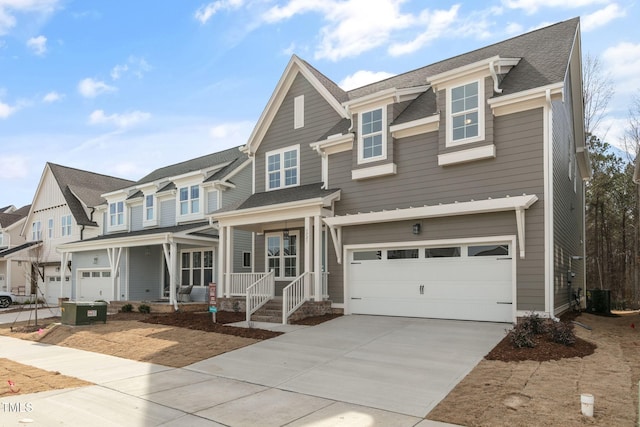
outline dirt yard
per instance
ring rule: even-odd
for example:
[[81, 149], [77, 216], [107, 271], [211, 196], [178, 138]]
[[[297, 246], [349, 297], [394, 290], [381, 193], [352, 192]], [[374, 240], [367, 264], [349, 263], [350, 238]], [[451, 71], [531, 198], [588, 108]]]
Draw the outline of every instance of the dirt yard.
[[[575, 328], [576, 335], [581, 338], [598, 346], [592, 354], [582, 358], [576, 357], [545, 361], [516, 361], [484, 360], [428, 415], [428, 419], [469, 426], [586, 426], [635, 426], [638, 404], [638, 383], [640, 376], [640, 316], [636, 313], [617, 317], [607, 317], [583, 314], [575, 320], [591, 327], [592, 331], [579, 327]], [[582, 417], [580, 398], [581, 393], [591, 393], [595, 396], [594, 418]]]
[[[543, 342], [534, 350], [512, 350], [501, 343], [488, 356], [500, 360], [484, 360], [425, 418], [467, 426], [634, 426], [636, 422], [638, 383], [640, 377], [640, 315], [635, 313], [617, 317], [605, 317], [583, 314], [575, 320], [589, 326], [592, 330], [576, 327], [576, 335], [582, 339], [572, 348], [559, 348]], [[107, 324], [72, 327], [53, 324], [37, 332], [11, 331], [8, 327], [0, 328], [0, 334], [109, 354], [132, 359], [179, 367], [277, 335], [271, 332], [252, 329], [243, 330], [221, 324], [213, 325], [208, 313], [160, 315], [132, 313], [110, 316]], [[20, 394], [42, 391], [47, 389], [82, 386], [82, 381], [0, 359], [0, 397], [12, 393], [6, 380], [11, 379]], [[581, 416], [580, 393], [592, 393], [595, 397], [594, 418]], [[219, 316], [221, 322], [238, 320], [240, 316], [230, 312], [227, 319]], [[330, 319], [330, 317], [306, 321], [314, 324]], [[519, 358], [532, 358], [537, 360], [511, 361]]]

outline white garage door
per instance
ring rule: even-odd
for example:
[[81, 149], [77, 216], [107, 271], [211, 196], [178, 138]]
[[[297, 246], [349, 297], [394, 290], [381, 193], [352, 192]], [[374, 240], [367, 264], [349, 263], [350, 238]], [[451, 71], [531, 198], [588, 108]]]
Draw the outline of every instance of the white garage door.
[[84, 271], [80, 272], [78, 284], [77, 297], [77, 301], [94, 301], [99, 300], [110, 301], [113, 299], [113, 295], [111, 279], [111, 274], [109, 270], [102, 270], [98, 271]]
[[348, 282], [351, 313], [487, 321], [512, 322], [512, 260], [509, 244], [505, 243], [470, 244], [433, 247], [413, 247], [355, 250], [349, 253], [349, 264]]
[[45, 276], [44, 292], [44, 296], [46, 301], [48, 305], [58, 305], [59, 299], [61, 297], [69, 297], [71, 288], [70, 283], [70, 277], [68, 276], [65, 277], [63, 283], [61, 276]]

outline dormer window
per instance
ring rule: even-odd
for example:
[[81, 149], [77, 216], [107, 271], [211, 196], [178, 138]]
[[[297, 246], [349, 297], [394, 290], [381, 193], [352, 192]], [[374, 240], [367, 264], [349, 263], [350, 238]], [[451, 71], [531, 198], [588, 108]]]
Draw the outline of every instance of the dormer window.
[[120, 202], [110, 203], [109, 208], [109, 216], [110, 218], [109, 223], [111, 227], [117, 226], [124, 225], [124, 201], [118, 201]]
[[147, 227], [149, 226], [153, 226], [157, 225], [157, 216], [155, 202], [156, 198], [154, 194], [148, 194], [144, 196], [143, 209], [143, 226]]
[[194, 214], [198, 214], [200, 211], [200, 190], [199, 185], [193, 185], [189, 186], [181, 187], [179, 191], [180, 215], [182, 216]]
[[359, 133], [358, 162], [363, 163], [386, 159], [386, 125], [384, 119], [386, 115], [386, 107], [381, 107], [376, 109], [360, 113], [359, 116]]
[[484, 139], [484, 111], [482, 107], [484, 103], [483, 94], [484, 87], [483, 80], [479, 80], [458, 86], [452, 87], [448, 90], [448, 100], [449, 114], [447, 120], [447, 145], [455, 145], [468, 143], [478, 141]]

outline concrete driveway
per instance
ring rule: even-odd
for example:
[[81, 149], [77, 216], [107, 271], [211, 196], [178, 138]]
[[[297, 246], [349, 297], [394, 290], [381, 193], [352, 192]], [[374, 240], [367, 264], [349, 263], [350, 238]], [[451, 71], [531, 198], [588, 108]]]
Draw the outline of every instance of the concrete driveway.
[[185, 367], [185, 369], [292, 392], [375, 408], [422, 418], [445, 397], [505, 335], [506, 324], [495, 323], [353, 315], [339, 318], [314, 327], [296, 331]]

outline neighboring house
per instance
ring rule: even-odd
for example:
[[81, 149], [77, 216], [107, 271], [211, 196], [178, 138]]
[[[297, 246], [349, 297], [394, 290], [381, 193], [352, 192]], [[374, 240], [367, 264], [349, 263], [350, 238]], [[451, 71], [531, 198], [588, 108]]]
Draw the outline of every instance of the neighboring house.
[[25, 238], [20, 235], [21, 228], [30, 209], [30, 204], [19, 209], [11, 206], [0, 209], [0, 290], [5, 291], [10, 291], [17, 295], [26, 295], [26, 276], [21, 264], [17, 262], [12, 262], [10, 255], [21, 250], [27, 245]]
[[[219, 152], [158, 169], [141, 179], [102, 194], [105, 202], [96, 207], [96, 215], [103, 225], [98, 236], [66, 244], [57, 248], [64, 254], [73, 254], [71, 298], [75, 300], [138, 301], [167, 301], [175, 305], [177, 286], [193, 286], [191, 296], [193, 300], [205, 301], [209, 284], [216, 275], [218, 232], [207, 216], [222, 207], [231, 206], [251, 194], [251, 161], [236, 147]], [[250, 234], [239, 230], [235, 236], [239, 248], [250, 248]], [[251, 271], [239, 264], [234, 271]]]
[[[370, 314], [509, 322], [533, 310], [552, 317], [568, 308], [569, 276], [574, 273], [572, 286], [584, 286], [584, 182], [591, 174], [583, 127], [580, 26], [578, 17], [347, 92], [299, 57], [293, 55], [243, 151], [254, 161], [254, 193], [235, 209], [212, 214], [219, 223], [221, 247], [233, 248], [229, 238], [237, 229], [255, 232], [253, 263], [256, 286], [285, 297], [286, 311], [307, 299], [328, 299], [346, 314]], [[255, 292], [242, 283], [243, 277], [232, 273], [235, 251], [221, 251], [220, 296], [233, 297]]]
[[28, 241], [25, 247], [9, 255], [10, 259], [22, 265], [28, 278], [26, 285], [26, 294], [38, 293], [38, 298], [44, 298], [49, 304], [56, 304], [59, 297], [67, 297], [71, 296], [70, 275], [71, 257], [58, 253], [57, 247], [67, 242], [85, 239], [97, 236], [102, 225], [102, 218], [95, 214], [95, 207], [105, 202], [100, 194], [131, 184], [131, 181], [50, 163], [46, 163], [28, 213], [22, 225], [20, 233]]

